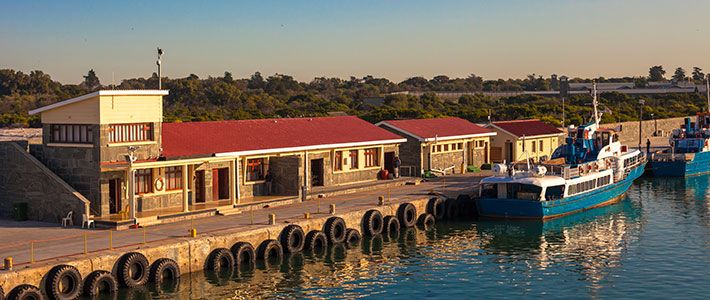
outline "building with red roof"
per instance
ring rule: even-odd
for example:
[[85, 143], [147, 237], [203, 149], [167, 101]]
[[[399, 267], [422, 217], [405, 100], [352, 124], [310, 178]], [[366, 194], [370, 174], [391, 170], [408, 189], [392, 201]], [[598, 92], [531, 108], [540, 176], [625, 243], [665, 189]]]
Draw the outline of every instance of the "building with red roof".
[[545, 160], [549, 158], [560, 143], [564, 133], [555, 127], [537, 119], [530, 119], [526, 120], [498, 121], [484, 125], [498, 134], [491, 139], [491, 160], [494, 162], [508, 162], [529, 159], [536, 161]]
[[217, 211], [232, 210], [238, 205], [277, 198], [298, 200], [307, 191], [313, 188], [377, 180], [382, 170], [394, 171], [394, 158], [398, 155], [399, 147], [406, 139], [358, 118], [350, 116], [174, 123], [163, 123], [162, 98], [169, 91], [159, 90], [112, 90], [95, 92], [32, 110], [30, 114], [41, 114], [43, 126], [43, 143], [33, 148], [31, 153], [83, 197], [68, 200], [66, 207], [76, 204], [87, 206], [76, 213], [81, 221], [81, 214], [92, 215], [105, 219], [141, 223], [144, 217], [153, 221], [162, 212], [183, 213], [210, 208]]
[[383, 121], [376, 124], [381, 127], [406, 138], [407, 142], [400, 146], [400, 157], [402, 164], [402, 170], [409, 173], [422, 174], [426, 171], [437, 173], [461, 173], [469, 165], [478, 166], [489, 163], [489, 139], [497, 133], [460, 118], [452, 117], [448, 118], [393, 120]]

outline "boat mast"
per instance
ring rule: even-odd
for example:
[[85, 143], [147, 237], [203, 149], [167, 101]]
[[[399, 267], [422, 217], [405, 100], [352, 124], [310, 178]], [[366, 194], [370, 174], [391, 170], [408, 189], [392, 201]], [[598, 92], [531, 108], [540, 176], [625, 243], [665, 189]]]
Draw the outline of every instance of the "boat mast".
[[598, 126], [599, 124], [599, 117], [597, 109], [598, 102], [597, 101], [597, 90], [596, 83], [597, 82], [593, 81], [593, 98], [594, 116], [594, 120], [596, 125]]

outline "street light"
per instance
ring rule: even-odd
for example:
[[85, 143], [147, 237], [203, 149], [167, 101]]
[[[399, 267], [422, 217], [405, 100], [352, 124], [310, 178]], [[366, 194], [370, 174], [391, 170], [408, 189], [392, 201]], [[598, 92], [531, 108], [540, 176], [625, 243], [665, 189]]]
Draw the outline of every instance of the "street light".
[[654, 113], [651, 113], [652, 120], [654, 121], [654, 131], [652, 135], [652, 136], [656, 136], [658, 131], [657, 130], [657, 121], [655, 120]]
[[645, 100], [643, 99], [639, 99], [638, 104], [639, 102], [639, 135], [638, 148], [640, 152], [642, 141], [642, 109], [645, 102]]

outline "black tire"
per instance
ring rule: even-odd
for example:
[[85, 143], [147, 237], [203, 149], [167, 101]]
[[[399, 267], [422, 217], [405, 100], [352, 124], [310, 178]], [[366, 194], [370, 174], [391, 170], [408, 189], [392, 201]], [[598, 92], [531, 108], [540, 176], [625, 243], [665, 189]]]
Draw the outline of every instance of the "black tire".
[[381, 233], [383, 229], [383, 217], [381, 213], [377, 210], [372, 209], [366, 212], [363, 217], [362, 225], [363, 233], [368, 236], [373, 236], [377, 235]]
[[175, 281], [179, 280], [180, 274], [180, 269], [178, 265], [174, 260], [167, 258], [162, 258], [155, 261], [152, 265], [150, 269], [149, 276], [149, 281], [155, 283], [159, 285], [168, 280]]
[[64, 300], [75, 299], [80, 296], [82, 288], [82, 277], [79, 272], [74, 266], [61, 264], [54, 267], [48, 271], [45, 286], [45, 295], [52, 300]]
[[228, 249], [224, 248], [217, 248], [211, 252], [207, 259], [207, 269], [213, 271], [219, 271], [223, 269], [232, 269], [234, 265], [234, 258], [232, 254]]
[[436, 220], [443, 220], [445, 216], [445, 209], [443, 200], [437, 197], [438, 198], [431, 198], [427, 204], [427, 213], [428, 213], [435, 217]]
[[5, 296], [3, 288], [0, 285], [0, 300], [5, 300]]
[[461, 209], [460, 215], [463, 216], [471, 216], [475, 215], [475, 206], [469, 195], [463, 194], [461, 194], [457, 196], [457, 200]]
[[431, 214], [427, 213], [419, 216], [417, 223], [418, 225], [423, 227], [426, 228], [433, 226], [435, 223], [435, 219]]
[[22, 284], [12, 289], [8, 294], [6, 299], [11, 300], [41, 300], [45, 299], [40, 289], [32, 285], [26, 284]]
[[303, 230], [299, 225], [292, 224], [287, 226], [282, 230], [280, 238], [281, 245], [285, 253], [294, 253], [301, 252], [305, 243], [305, 234]]
[[384, 227], [383, 231], [386, 235], [390, 236], [399, 232], [400, 228], [400, 224], [397, 218], [393, 216], [386, 216], [384, 219]]
[[314, 253], [318, 252], [319, 253], [324, 253], [328, 245], [327, 238], [323, 232], [318, 230], [313, 230], [307, 234], [305, 241], [305, 249]]
[[397, 216], [400, 223], [403, 227], [413, 227], [416, 223], [417, 219], [417, 215], [415, 206], [411, 203], [404, 203], [399, 206], [397, 212]]
[[274, 259], [283, 260], [283, 250], [280, 243], [278, 241], [271, 239], [263, 241], [258, 247], [257, 250], [257, 258], [266, 260], [274, 258]]
[[355, 229], [349, 228], [351, 229], [347, 229], [345, 241], [348, 246], [351, 246], [356, 245], [361, 243], [362, 237], [360, 233], [357, 229]]
[[345, 239], [347, 229], [345, 221], [339, 217], [330, 217], [326, 222], [323, 227], [323, 231], [328, 239], [329, 244], [342, 243]]
[[231, 251], [234, 258], [235, 264], [236, 266], [247, 265], [254, 265], [256, 261], [256, 252], [254, 248], [250, 243], [246, 242], [238, 242], [231, 247]]
[[87, 297], [96, 297], [103, 293], [114, 294], [118, 291], [118, 282], [115, 276], [111, 272], [100, 270], [90, 273], [85, 279], [83, 291], [83, 295]]
[[117, 279], [122, 286], [131, 288], [145, 284], [148, 281], [149, 265], [148, 261], [143, 254], [135, 252], [130, 252], [120, 257], [117, 269]]
[[456, 199], [451, 198], [447, 198], [444, 202], [445, 211], [446, 219], [451, 220], [452, 220], [458, 217], [459, 215], [460, 208], [459, 203]]

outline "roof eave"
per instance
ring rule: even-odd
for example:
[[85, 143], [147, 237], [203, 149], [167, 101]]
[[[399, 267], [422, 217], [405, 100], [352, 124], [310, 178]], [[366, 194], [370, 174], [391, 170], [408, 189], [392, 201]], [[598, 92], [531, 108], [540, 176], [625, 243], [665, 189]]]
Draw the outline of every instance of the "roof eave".
[[336, 148], [354, 147], [384, 144], [405, 143], [407, 139], [392, 139], [388, 140], [371, 141], [361, 142], [342, 143], [334, 144], [313, 145], [307, 146], [291, 147], [268, 149], [260, 149], [241, 151], [218, 153], [213, 154], [218, 157], [225, 156], [239, 156], [263, 154], [269, 154], [287, 152], [295, 152], [312, 150], [316, 150]]
[[169, 94], [169, 90], [101, 90], [87, 94], [77, 97], [65, 100], [29, 111], [29, 115], [32, 115], [63, 106], [74, 103], [93, 98], [99, 96], [116, 96], [120, 95], [124, 96], [137, 95], [144, 95], [148, 96], [153, 95], [158, 95], [163, 96]]

